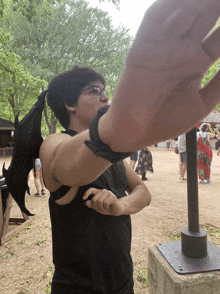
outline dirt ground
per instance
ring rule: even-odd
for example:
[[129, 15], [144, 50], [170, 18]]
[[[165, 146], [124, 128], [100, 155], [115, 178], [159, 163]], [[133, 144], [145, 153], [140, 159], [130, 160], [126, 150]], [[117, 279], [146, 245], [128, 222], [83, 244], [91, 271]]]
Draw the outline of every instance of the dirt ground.
[[[134, 263], [135, 294], [148, 294], [147, 277], [148, 248], [160, 242], [167, 242], [177, 240], [182, 228], [188, 226], [187, 209], [187, 183], [179, 183], [179, 155], [176, 155], [173, 150], [169, 151], [162, 149], [152, 148], [154, 174], [147, 173], [148, 181], [145, 182], [152, 195], [152, 201], [149, 207], [146, 208], [137, 214], [132, 216], [133, 233], [132, 250], [132, 255]], [[50, 282], [52, 278], [53, 268], [51, 249], [51, 228], [49, 216], [48, 203], [49, 193], [41, 197], [34, 197], [35, 190], [34, 188], [33, 177], [31, 177], [31, 196], [26, 195], [26, 206], [35, 216], [31, 217], [31, 224], [15, 237], [0, 247], [0, 294], [39, 294], [50, 293]], [[199, 201], [200, 223], [208, 232], [208, 238], [220, 247], [220, 230], [220, 197], [219, 193], [220, 189], [220, 159], [214, 149], [211, 178], [212, 183], [208, 185], [199, 185]], [[22, 215], [14, 201], [11, 213], [11, 217], [19, 217]], [[11, 159], [0, 159], [0, 167], [5, 160], [7, 167]]]

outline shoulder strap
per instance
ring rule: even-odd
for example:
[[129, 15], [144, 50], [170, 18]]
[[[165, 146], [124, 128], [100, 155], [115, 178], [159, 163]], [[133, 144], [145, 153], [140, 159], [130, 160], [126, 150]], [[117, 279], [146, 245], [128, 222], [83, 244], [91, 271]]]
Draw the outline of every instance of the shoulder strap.
[[76, 136], [74, 135], [79, 134], [77, 132], [71, 129], [67, 129], [67, 130], [61, 132], [64, 133], [65, 133], [71, 136]]

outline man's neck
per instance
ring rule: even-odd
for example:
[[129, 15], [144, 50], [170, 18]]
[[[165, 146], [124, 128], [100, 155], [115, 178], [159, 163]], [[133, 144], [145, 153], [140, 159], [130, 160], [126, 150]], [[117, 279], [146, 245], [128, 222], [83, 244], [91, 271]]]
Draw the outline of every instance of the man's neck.
[[76, 131], [78, 133], [80, 133], [88, 129], [89, 128], [89, 124], [85, 122], [79, 121], [76, 117], [72, 117], [71, 119], [70, 117], [70, 123], [68, 129], [70, 129]]

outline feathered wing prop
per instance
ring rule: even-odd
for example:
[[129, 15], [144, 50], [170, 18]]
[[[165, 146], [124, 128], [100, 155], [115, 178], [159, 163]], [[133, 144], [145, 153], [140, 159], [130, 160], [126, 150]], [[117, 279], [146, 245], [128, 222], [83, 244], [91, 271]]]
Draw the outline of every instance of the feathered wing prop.
[[17, 203], [21, 210], [21, 211], [30, 216], [34, 215], [30, 213], [25, 206], [25, 196], [26, 190], [30, 195], [29, 188], [27, 182], [28, 175], [33, 167], [34, 159], [39, 157], [39, 150], [41, 145], [43, 141], [41, 134], [41, 126], [42, 112], [44, 107], [45, 101], [45, 96], [48, 91], [49, 90], [42, 92], [34, 106], [24, 118], [23, 118], [19, 124], [18, 118], [19, 112], [16, 116], [14, 126], [15, 126], [14, 141], [13, 158], [7, 171], [5, 168], [5, 162], [3, 168], [3, 175], [5, 179], [9, 191], [14, 199]]

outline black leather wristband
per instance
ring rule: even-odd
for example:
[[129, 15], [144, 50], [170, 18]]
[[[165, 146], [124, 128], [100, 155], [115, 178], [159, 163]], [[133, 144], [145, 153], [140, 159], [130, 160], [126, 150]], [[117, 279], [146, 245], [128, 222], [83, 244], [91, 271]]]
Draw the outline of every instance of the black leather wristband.
[[102, 115], [106, 113], [110, 106], [108, 105], [99, 109], [96, 116], [91, 120], [89, 130], [91, 141], [87, 140], [84, 141], [84, 144], [93, 152], [95, 156], [100, 157], [113, 163], [117, 162], [126, 158], [132, 154], [133, 153], [128, 153], [116, 152], [112, 151], [108, 145], [102, 142], [99, 136], [98, 131], [98, 122]]

